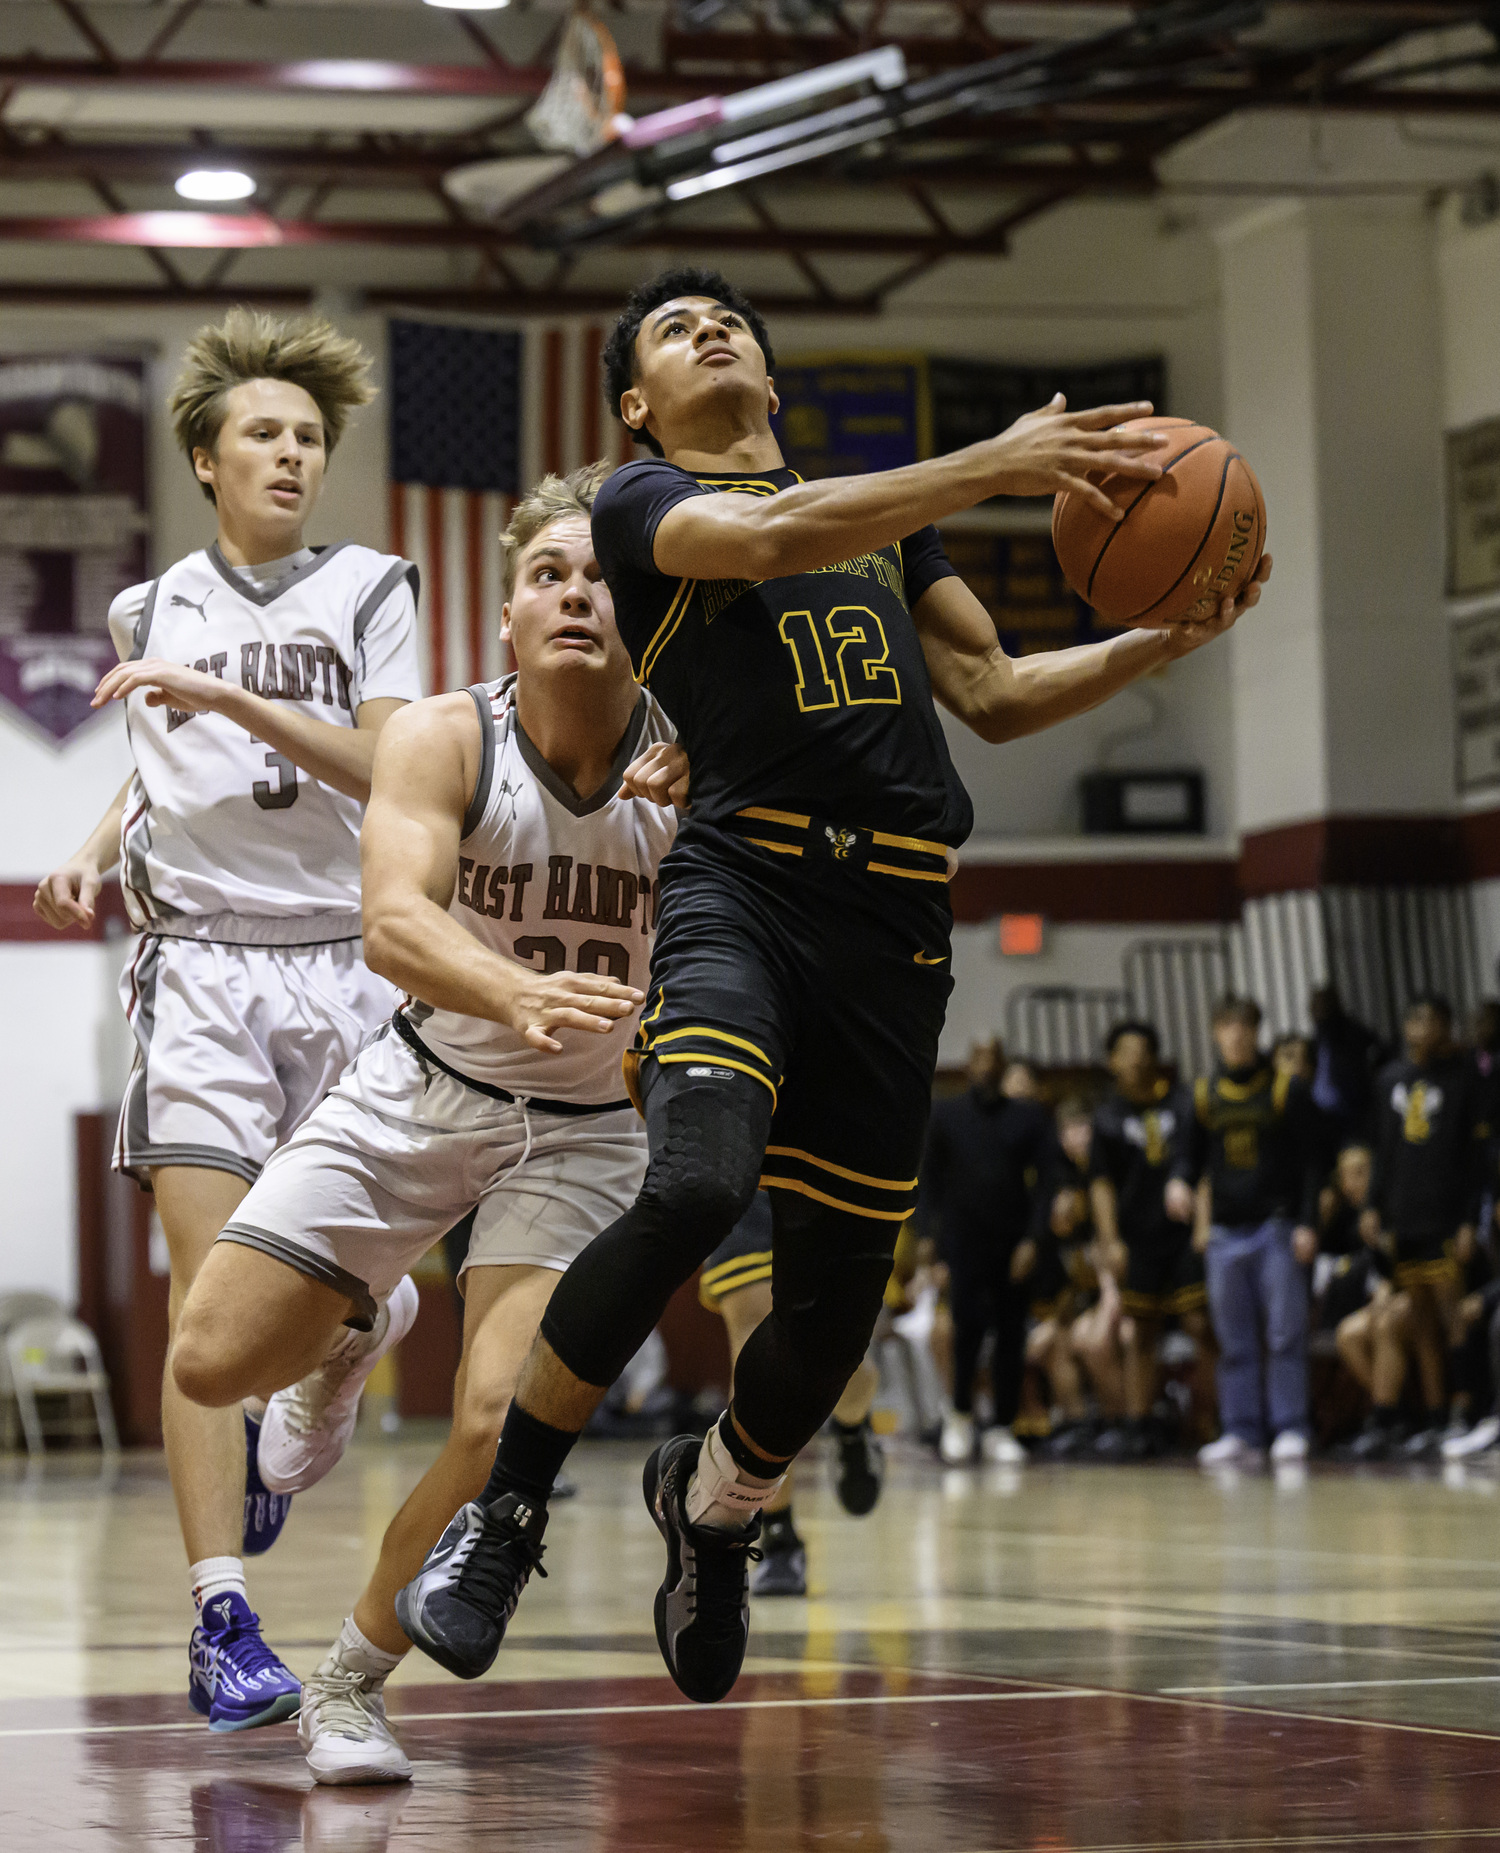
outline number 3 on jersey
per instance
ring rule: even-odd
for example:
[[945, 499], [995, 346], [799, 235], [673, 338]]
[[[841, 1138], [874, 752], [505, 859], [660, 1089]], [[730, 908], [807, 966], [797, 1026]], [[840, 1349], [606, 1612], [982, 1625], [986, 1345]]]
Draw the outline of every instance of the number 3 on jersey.
[[[888, 662], [889, 646], [880, 618], [866, 606], [837, 606], [818, 621], [810, 611], [786, 612], [780, 620], [779, 635], [791, 652], [797, 675], [796, 696], [803, 713], [836, 708], [841, 705], [900, 705], [902, 699], [898, 673]], [[829, 669], [830, 659], [838, 675], [837, 685]]]

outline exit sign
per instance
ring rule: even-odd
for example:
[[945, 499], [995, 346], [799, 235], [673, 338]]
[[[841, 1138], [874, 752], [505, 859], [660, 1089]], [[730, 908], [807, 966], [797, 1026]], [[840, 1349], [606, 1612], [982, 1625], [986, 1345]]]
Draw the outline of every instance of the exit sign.
[[998, 925], [998, 950], [1004, 956], [1038, 956], [1044, 951], [1045, 926], [1044, 917], [1039, 914], [1001, 914]]

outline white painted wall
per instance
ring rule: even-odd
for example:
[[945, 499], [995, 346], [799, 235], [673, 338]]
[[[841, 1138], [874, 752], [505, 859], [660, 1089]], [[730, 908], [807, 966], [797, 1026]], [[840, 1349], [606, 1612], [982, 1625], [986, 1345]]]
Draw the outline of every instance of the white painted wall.
[[[1018, 233], [1013, 257], [1000, 263], [950, 265], [908, 287], [881, 320], [779, 319], [775, 333], [783, 354], [823, 348], [903, 348], [1001, 359], [1078, 361], [1164, 352], [1173, 406], [1213, 422], [1222, 416], [1215, 268], [1205, 235], [1175, 228], [1154, 207], [1084, 205], [1053, 215]], [[35, 1053], [0, 1081], [10, 1214], [0, 1222], [0, 1291], [25, 1284], [72, 1292], [74, 1203], [71, 1115], [118, 1100], [128, 1066], [130, 1044], [113, 986], [125, 946], [0, 946], [0, 988], [17, 1046]], [[0, 881], [32, 882], [78, 845], [129, 771], [129, 757], [119, 717], [106, 714], [59, 751], [0, 716], [0, 781], [14, 795], [0, 838]], [[1046, 735], [992, 750], [952, 727], [956, 758], [974, 796], [979, 831], [1015, 837], [1076, 830], [1076, 777], [1098, 762], [1111, 736], [1151, 716], [1133, 697]], [[1212, 829], [1228, 829], [1232, 816], [1227, 653], [1212, 650], [1174, 667], [1151, 685], [1161, 710], [1154, 733], [1119, 746], [1116, 763], [1188, 763], [1208, 770]], [[134, 307], [8, 312], [2, 337], [6, 351], [125, 348], [150, 354], [149, 397], [160, 408], [202, 310]], [[333, 461], [310, 538], [386, 544], [386, 425], [379, 401], [352, 426]], [[149, 426], [156, 569], [210, 539], [213, 517], [159, 412]], [[971, 1028], [1001, 1010], [1009, 980], [977, 951], [966, 955], [948, 1037], [961, 1054]], [[1062, 928], [1049, 955], [1083, 982], [1110, 982], [1118, 973], [1118, 933]], [[331, 297], [327, 310], [384, 364], [383, 322]], [[1039, 981], [1034, 961], [1023, 981]]]

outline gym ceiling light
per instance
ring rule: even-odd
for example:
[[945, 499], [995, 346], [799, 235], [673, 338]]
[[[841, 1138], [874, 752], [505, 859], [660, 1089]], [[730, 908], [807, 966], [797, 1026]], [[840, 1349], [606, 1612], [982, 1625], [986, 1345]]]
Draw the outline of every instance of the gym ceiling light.
[[197, 202], [225, 202], [249, 198], [256, 190], [256, 183], [252, 177], [236, 169], [198, 169], [182, 174], [175, 183], [175, 190], [180, 197]]

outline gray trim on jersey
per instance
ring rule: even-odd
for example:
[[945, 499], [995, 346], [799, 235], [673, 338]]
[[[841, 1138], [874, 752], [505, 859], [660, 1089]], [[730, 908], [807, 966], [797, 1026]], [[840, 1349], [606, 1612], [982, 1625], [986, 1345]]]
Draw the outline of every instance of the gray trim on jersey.
[[354, 616], [352, 631], [353, 642], [356, 649], [361, 646], [368, 626], [397, 585], [403, 580], [411, 583], [414, 605], [420, 597], [420, 575], [417, 567], [411, 562], [398, 559], [361, 603]]
[[137, 661], [143, 658], [152, 621], [160, 583], [159, 579], [151, 582], [135, 627], [132, 650], [126, 661]]
[[289, 574], [271, 587], [261, 590], [245, 583], [226, 560], [215, 541], [206, 550], [206, 557], [230, 588], [250, 602], [263, 608], [270, 605], [293, 587], [303, 583], [353, 542], [343, 541], [315, 550], [315, 558]]
[[262, 1167], [253, 1161], [223, 1148], [180, 1143], [153, 1145], [128, 1150], [117, 1159], [115, 1168], [144, 1185], [145, 1175], [154, 1169], [174, 1167], [219, 1170], [232, 1174], [253, 1185], [259, 1177]]
[[302, 1274], [343, 1294], [353, 1302], [354, 1310], [343, 1323], [365, 1333], [373, 1329], [379, 1308], [366, 1282], [334, 1263], [300, 1246], [293, 1240], [245, 1223], [230, 1221], [216, 1238], [253, 1248], [282, 1262]]
[[587, 798], [580, 798], [574, 790], [552, 767], [526, 733], [513, 706], [512, 715], [518, 748], [527, 767], [551, 796], [574, 816], [586, 816], [604, 808], [619, 794], [624, 771], [634, 757], [645, 725], [648, 708], [647, 696], [643, 691], [634, 709], [601, 787]]
[[144, 807], [123, 836], [124, 876], [131, 891], [139, 898], [153, 925], [160, 923], [165, 911], [151, 888], [147, 860], [151, 844], [150, 829], [151, 805], [142, 785], [142, 795], [145, 799]]
[[480, 825], [487, 807], [497, 754], [495, 718], [488, 688], [481, 684], [468, 687], [468, 692], [474, 702], [478, 715], [481, 737], [481, 759], [475, 787], [462, 821], [461, 838], [467, 838]]
[[142, 945], [131, 981], [139, 1004], [130, 1027], [135, 1040], [135, 1054], [123, 1101], [115, 1159], [115, 1167], [133, 1175], [135, 1166], [144, 1162], [141, 1155], [150, 1148], [147, 1090], [149, 1052], [155, 1029], [155, 994], [162, 954], [161, 939], [149, 935]]

